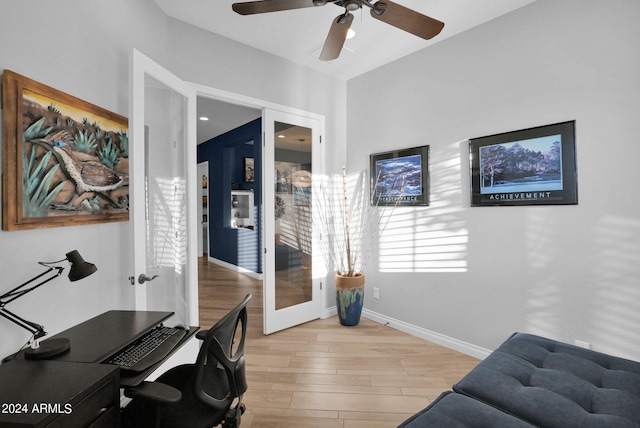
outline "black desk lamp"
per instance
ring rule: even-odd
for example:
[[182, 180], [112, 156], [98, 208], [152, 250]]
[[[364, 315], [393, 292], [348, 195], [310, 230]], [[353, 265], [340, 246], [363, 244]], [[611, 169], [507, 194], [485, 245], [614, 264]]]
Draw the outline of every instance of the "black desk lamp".
[[[43, 326], [26, 320], [6, 309], [7, 304], [36, 289], [61, 275], [63, 271], [67, 266], [71, 266], [68, 276], [70, 281], [77, 281], [96, 272], [97, 268], [94, 264], [86, 262], [76, 250], [67, 253], [65, 259], [54, 262], [37, 262], [49, 269], [15, 288], [0, 296], [0, 315], [32, 333], [33, 337], [30, 341], [30, 348], [25, 349], [25, 358], [38, 359], [44, 359], [64, 352], [70, 348], [69, 340], [63, 338], [43, 341], [40, 345], [39, 339], [47, 334]], [[35, 281], [47, 276], [53, 274], [30, 288], [25, 288]], [[58, 264], [66, 261], [69, 263], [62, 265]]]

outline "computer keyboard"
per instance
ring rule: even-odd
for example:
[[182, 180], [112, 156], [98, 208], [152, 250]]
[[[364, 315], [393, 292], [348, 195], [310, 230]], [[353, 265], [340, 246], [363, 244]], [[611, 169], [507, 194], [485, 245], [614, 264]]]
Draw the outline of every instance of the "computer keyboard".
[[165, 358], [186, 334], [186, 330], [181, 328], [175, 328], [160, 326], [155, 328], [133, 343], [108, 359], [105, 363], [117, 365], [123, 370], [138, 372], [145, 370]]

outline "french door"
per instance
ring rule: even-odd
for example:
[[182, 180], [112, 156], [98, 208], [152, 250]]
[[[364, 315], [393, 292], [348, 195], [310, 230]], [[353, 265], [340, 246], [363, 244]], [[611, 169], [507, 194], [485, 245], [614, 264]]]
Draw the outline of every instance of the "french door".
[[130, 279], [135, 289], [135, 310], [171, 311], [176, 313], [168, 324], [198, 325], [197, 246], [196, 160], [195, 126], [196, 102], [195, 89], [134, 49], [132, 61], [133, 69], [131, 94], [132, 100], [131, 118], [130, 171], [130, 220], [134, 251], [134, 273]]
[[321, 166], [321, 121], [317, 118], [265, 108], [263, 115], [264, 147], [263, 162], [264, 225], [265, 260], [264, 273], [264, 333], [268, 334], [321, 317], [321, 277], [325, 276], [318, 264], [320, 258], [313, 223], [314, 196], [313, 191], [313, 174], [317, 174]]
[[[263, 240], [265, 252], [264, 265], [264, 333], [268, 334], [321, 317], [323, 295], [320, 287], [323, 270], [316, 267], [321, 262], [312, 224], [313, 211], [312, 174], [322, 170], [321, 134], [324, 130], [324, 119], [320, 116], [182, 81], [141, 53], [134, 50], [133, 61], [130, 169], [133, 173], [130, 180], [130, 201], [134, 257], [135, 309], [175, 311], [174, 323], [198, 326], [197, 246], [199, 222], [197, 215], [197, 191], [199, 187], [196, 164], [196, 95], [263, 109], [264, 154], [263, 159], [263, 204], [261, 208], [264, 214]], [[274, 208], [277, 204], [289, 204], [285, 214]]]

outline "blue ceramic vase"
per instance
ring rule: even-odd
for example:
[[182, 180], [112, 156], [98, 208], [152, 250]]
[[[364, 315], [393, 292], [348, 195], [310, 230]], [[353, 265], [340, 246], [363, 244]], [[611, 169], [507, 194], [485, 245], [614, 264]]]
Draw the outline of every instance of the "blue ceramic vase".
[[337, 274], [335, 279], [336, 297], [336, 303], [339, 320], [342, 325], [347, 326], [353, 326], [358, 325], [362, 312], [364, 296], [364, 274], [358, 273], [356, 276], [350, 277]]

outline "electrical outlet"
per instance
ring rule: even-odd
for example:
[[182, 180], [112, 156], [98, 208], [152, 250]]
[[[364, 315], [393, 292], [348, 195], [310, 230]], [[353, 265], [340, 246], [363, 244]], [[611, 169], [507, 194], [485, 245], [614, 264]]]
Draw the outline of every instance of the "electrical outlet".
[[379, 300], [380, 296], [379, 290], [380, 291], [378, 287], [373, 287], [373, 298], [377, 300]]

